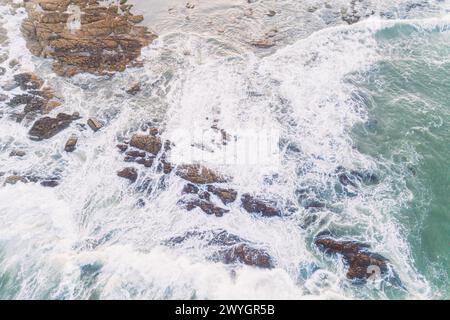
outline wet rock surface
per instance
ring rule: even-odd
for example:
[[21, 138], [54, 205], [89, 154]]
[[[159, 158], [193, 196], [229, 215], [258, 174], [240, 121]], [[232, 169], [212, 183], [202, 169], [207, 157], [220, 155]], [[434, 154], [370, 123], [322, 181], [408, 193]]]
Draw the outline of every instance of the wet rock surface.
[[78, 137], [74, 135], [72, 135], [67, 141], [65, 145], [64, 151], [65, 150], [67, 152], [71, 152], [75, 151], [78, 140]]
[[358, 280], [365, 280], [374, 274], [377, 270], [384, 274], [388, 271], [388, 260], [380, 255], [369, 251], [370, 246], [365, 244], [353, 241], [341, 241], [333, 239], [329, 237], [319, 237], [315, 239], [315, 244], [326, 253], [331, 254], [337, 254], [341, 255], [348, 266], [347, 278]]
[[273, 268], [275, 265], [273, 258], [269, 255], [267, 251], [240, 237], [225, 230], [219, 229], [220, 230], [202, 231], [190, 231], [185, 233], [184, 235], [172, 238], [164, 242], [164, 244], [173, 246], [182, 244], [191, 240], [200, 240], [204, 245], [217, 248], [215, 252], [210, 258], [215, 261], [219, 261], [228, 264], [236, 264], [240, 263], [251, 266], [269, 269]]
[[131, 167], [127, 167], [117, 172], [117, 175], [122, 178], [124, 178], [130, 181], [130, 182], [134, 182], [137, 180], [138, 174], [137, 170], [135, 168]]
[[213, 170], [201, 165], [197, 164], [193, 164], [191, 165], [180, 165], [177, 169], [176, 174], [183, 179], [195, 184], [206, 184], [221, 183], [225, 183], [231, 179], [222, 175]]
[[212, 202], [208, 200], [196, 199], [192, 200], [181, 201], [178, 203], [186, 209], [186, 210], [191, 211], [195, 209], [195, 208], [199, 208], [204, 212], [209, 215], [214, 215], [217, 217], [222, 217], [224, 214], [229, 212], [229, 210], [227, 209], [222, 208], [216, 205]]
[[63, 113], [59, 113], [55, 118], [49, 117], [44, 117], [38, 120], [34, 123], [32, 127], [29, 131], [29, 135], [32, 140], [40, 140], [49, 139], [57, 134], [63, 130], [69, 127], [72, 122], [77, 119], [77, 115], [71, 115]]
[[158, 154], [161, 151], [162, 147], [162, 143], [161, 138], [155, 136], [150, 134], [136, 134], [134, 135], [133, 135], [130, 142], [130, 146], [134, 147], [141, 150], [148, 152], [154, 155]]
[[130, 11], [132, 6], [125, 4], [109, 4], [93, 0], [32, 0], [24, 2], [29, 17], [23, 21], [21, 28], [22, 33], [27, 41], [27, 47], [35, 55], [54, 59], [53, 69], [58, 75], [71, 76], [81, 72], [87, 72], [100, 75], [124, 70], [140, 56], [141, 48], [149, 44], [155, 39], [156, 35], [150, 32], [144, 27], [135, 25], [143, 20], [142, 16], [133, 15]]
[[249, 193], [242, 195], [241, 200], [242, 206], [247, 212], [259, 214], [265, 217], [270, 217], [281, 216], [281, 210], [277, 207], [277, 203], [275, 201], [253, 196]]
[[[16, 120], [20, 122], [26, 117], [30, 117], [32, 118], [38, 114], [46, 114], [61, 105], [62, 101], [55, 94], [52, 88], [44, 85], [45, 83], [43, 79], [42, 79], [34, 73], [30, 72], [15, 74], [14, 78], [7, 89], [11, 89], [19, 87], [24, 93], [16, 94], [7, 102], [8, 106], [13, 108]], [[15, 111], [16, 110], [23, 105], [23, 109], [19, 111]]]

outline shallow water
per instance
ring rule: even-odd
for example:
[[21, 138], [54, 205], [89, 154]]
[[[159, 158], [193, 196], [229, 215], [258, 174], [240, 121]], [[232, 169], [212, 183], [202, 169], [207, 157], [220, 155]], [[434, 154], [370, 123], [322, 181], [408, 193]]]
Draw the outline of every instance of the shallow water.
[[[339, 14], [348, 1], [333, 1], [329, 7], [322, 1], [191, 1], [196, 8], [187, 10], [185, 1], [154, 1], [136, 2], [136, 11], [145, 14], [144, 24], [159, 34], [158, 40], [143, 50], [144, 68], [130, 69], [109, 79], [85, 75], [64, 79], [52, 74], [48, 61], [28, 55], [16, 26], [25, 15], [20, 8], [15, 15], [5, 5], [0, 8], [0, 19], [10, 39], [0, 50], [21, 61], [20, 71], [37, 70], [66, 101], [56, 112], [79, 112], [83, 117], [96, 116], [107, 125], [96, 134], [76, 124], [46, 142], [32, 142], [27, 135], [30, 124], [10, 121], [7, 106], [0, 102], [3, 116], [0, 120], [0, 172], [9, 173], [61, 174], [61, 185], [51, 190], [34, 183], [0, 187], [0, 298], [103, 299], [327, 298], [448, 298], [450, 279], [449, 153], [449, 30], [449, 1], [364, 1], [357, 10], [376, 14], [348, 27]], [[201, 155], [208, 165], [235, 178], [229, 185], [240, 193], [251, 192], [270, 195], [296, 209], [282, 218], [264, 219], [247, 214], [237, 202], [231, 205], [231, 212], [220, 218], [207, 216], [201, 211], [186, 212], [177, 205], [183, 183], [175, 174], [165, 178], [150, 170], [141, 170], [137, 185], [152, 177], [151, 192], [142, 192], [116, 176], [116, 171], [127, 165], [114, 145], [126, 139], [148, 121], [164, 128], [163, 135], [176, 143], [172, 155]], [[210, 128], [214, 119], [241, 142], [245, 130], [277, 136], [276, 160], [266, 162], [265, 153], [254, 163], [217, 161], [175, 133]], [[398, 281], [377, 280], [360, 286], [345, 278], [345, 266], [335, 257], [325, 256], [312, 244], [315, 236], [327, 229], [339, 237], [365, 242], [392, 262]], [[224, 229], [266, 249], [276, 262], [276, 268], [268, 271], [241, 265], [226, 265], [208, 260], [215, 249], [196, 239], [175, 247], [163, 245], [166, 240], [192, 230], [211, 230]], [[338, 167], [376, 174], [380, 183], [363, 183], [345, 188], [339, 184]], [[73, 132], [80, 136], [78, 149], [70, 155], [63, 151], [64, 143]], [[275, 45], [267, 50], [254, 47], [251, 42], [270, 37]], [[124, 91], [140, 79], [144, 90], [133, 98]], [[26, 149], [27, 155], [20, 159], [8, 157], [12, 149]], [[217, 154], [224, 152], [222, 145], [200, 140]], [[317, 210], [306, 209], [311, 201], [325, 204]], [[4, 61], [7, 72], [0, 82], [13, 74]], [[147, 203], [143, 208], [135, 205], [141, 198]]]

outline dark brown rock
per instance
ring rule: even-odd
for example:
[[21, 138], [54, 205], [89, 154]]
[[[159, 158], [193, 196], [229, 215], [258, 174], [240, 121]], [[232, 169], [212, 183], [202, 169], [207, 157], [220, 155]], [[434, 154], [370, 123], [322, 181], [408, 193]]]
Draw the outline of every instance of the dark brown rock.
[[134, 182], [137, 180], [138, 174], [136, 169], [131, 167], [127, 167], [117, 173], [118, 176], [122, 178], [128, 179], [129, 181]]
[[125, 152], [128, 148], [128, 145], [124, 144], [117, 144], [116, 146], [121, 152]]
[[145, 152], [135, 150], [131, 150], [129, 151], [128, 151], [124, 154], [127, 156], [139, 158], [140, 157], [145, 157]]
[[107, 3], [94, 0], [31, 0], [24, 3], [29, 17], [22, 22], [21, 30], [27, 42], [28, 49], [35, 55], [54, 59], [53, 69], [58, 75], [72, 76], [81, 72], [86, 72], [101, 75], [124, 70], [128, 65], [132, 65], [141, 54], [141, 48], [152, 42], [157, 37], [144, 27], [135, 25], [144, 19], [141, 15], [134, 16], [130, 11], [131, 6]]
[[134, 134], [136, 135], [133, 135], [130, 142], [130, 146], [134, 147], [138, 149], [143, 150], [150, 153], [154, 155], [157, 155], [160, 151], [162, 147], [162, 143], [160, 138], [150, 135], [138, 134]]
[[87, 123], [91, 129], [95, 132], [99, 130], [103, 127], [103, 124], [101, 122], [94, 118], [89, 118], [91, 119], [88, 119]]
[[231, 189], [221, 188], [210, 185], [208, 185], [207, 188], [208, 191], [213, 194], [220, 198], [222, 202], [226, 205], [235, 201], [237, 197], [237, 193], [235, 190]]
[[228, 264], [233, 263], [239, 262], [251, 266], [270, 269], [274, 267], [273, 262], [269, 254], [265, 251], [261, 249], [256, 249], [245, 243], [241, 243], [232, 247], [223, 253], [223, 262]]
[[23, 73], [14, 75], [14, 79], [17, 84], [19, 85], [22, 90], [36, 90], [42, 87], [44, 83], [44, 81], [39, 77], [36, 74], [29, 72], [25, 73]]
[[77, 136], [73, 135], [67, 140], [64, 150], [67, 152], [71, 152], [75, 151], [78, 140]]
[[242, 205], [245, 210], [250, 213], [255, 213], [260, 214], [263, 216], [268, 217], [281, 216], [281, 211], [277, 208], [277, 204], [273, 201], [271, 201], [254, 197], [249, 194], [244, 194], [241, 198]]
[[224, 214], [229, 212], [229, 210], [216, 206], [215, 204], [207, 200], [204, 200], [197, 199], [193, 200], [189, 200], [185, 202], [181, 202], [184, 207], [189, 211], [191, 211], [195, 209], [195, 208], [199, 208], [204, 212], [209, 215], [214, 215], [218, 217], [222, 217]]
[[320, 237], [315, 240], [316, 245], [327, 253], [334, 254], [341, 254], [348, 267], [347, 278], [352, 279], [358, 279], [363, 280], [369, 278], [372, 274], [373, 269], [369, 267], [377, 267], [382, 273], [386, 273], [388, 260], [380, 255], [373, 253], [368, 250], [369, 246], [365, 244], [352, 241], [340, 241], [325, 237]]
[[48, 139], [52, 137], [68, 127], [69, 127], [73, 120], [73, 117], [74, 116], [62, 113], [59, 113], [56, 118], [44, 117], [36, 121], [33, 125], [29, 132], [30, 138], [34, 140], [39, 140]]
[[210, 169], [200, 165], [195, 164], [193, 165], [182, 165], [177, 168], [176, 174], [183, 179], [196, 184], [202, 184], [223, 183], [229, 181], [229, 178], [225, 177]]

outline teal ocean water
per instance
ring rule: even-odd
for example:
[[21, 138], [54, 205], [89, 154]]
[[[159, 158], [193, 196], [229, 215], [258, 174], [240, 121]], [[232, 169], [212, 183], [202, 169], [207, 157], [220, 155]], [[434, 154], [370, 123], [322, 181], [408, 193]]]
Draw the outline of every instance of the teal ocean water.
[[369, 119], [366, 123], [355, 126], [353, 134], [357, 148], [363, 152], [383, 161], [383, 165], [380, 169], [385, 176], [394, 176], [394, 193], [405, 188], [409, 191], [408, 200], [402, 206], [390, 208], [390, 214], [395, 215], [402, 227], [402, 231], [411, 247], [411, 257], [420, 273], [429, 280], [438, 297], [449, 298], [450, 262], [450, 125], [450, 34], [448, 25], [422, 27], [404, 22], [378, 31], [375, 36], [384, 57], [378, 62], [361, 79], [353, 79], [355, 84], [359, 88], [361, 103], [368, 109]]

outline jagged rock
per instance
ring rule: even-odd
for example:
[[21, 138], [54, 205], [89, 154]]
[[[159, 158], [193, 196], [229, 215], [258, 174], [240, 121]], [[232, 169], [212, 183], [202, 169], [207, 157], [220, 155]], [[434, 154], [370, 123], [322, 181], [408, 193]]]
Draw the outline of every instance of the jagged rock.
[[12, 97], [8, 103], [9, 107], [16, 107], [20, 105], [24, 105], [23, 112], [16, 117], [20, 121], [26, 116], [31, 113], [35, 113], [46, 114], [61, 105], [61, 101], [55, 96], [54, 92], [50, 87], [44, 86], [44, 80], [39, 77], [34, 73], [29, 72], [14, 75], [14, 80], [11, 87], [20, 87], [25, 93], [18, 94]]
[[179, 245], [190, 239], [195, 238], [199, 239], [208, 246], [219, 247], [220, 249], [212, 255], [212, 260], [223, 262], [227, 264], [239, 263], [243, 263], [247, 265], [263, 268], [273, 268], [274, 264], [272, 259], [268, 253], [263, 249], [257, 248], [248, 241], [234, 234], [228, 232], [222, 229], [217, 230], [201, 231], [194, 230], [187, 232], [181, 236], [173, 237], [163, 243], [167, 245]]
[[22, 22], [21, 30], [27, 42], [27, 47], [34, 55], [54, 58], [53, 69], [58, 75], [72, 76], [81, 72], [87, 72], [100, 75], [123, 70], [140, 56], [141, 48], [152, 42], [157, 37], [144, 27], [134, 25], [142, 20], [143, 16], [135, 16], [130, 13], [130, 6], [115, 4], [93, 0], [31, 0], [24, 3], [29, 17]]
[[78, 137], [74, 135], [72, 135], [67, 141], [65, 145], [64, 151], [65, 150], [67, 152], [73, 152], [76, 148], [76, 146], [78, 141]]
[[91, 129], [95, 132], [96, 132], [102, 128], [103, 126], [103, 124], [101, 122], [94, 118], [89, 118], [91, 119], [88, 119], [87, 123]]
[[210, 194], [207, 191], [203, 190], [199, 190], [201, 189], [193, 184], [189, 183], [183, 188], [182, 193], [185, 194], [196, 194], [201, 199], [208, 200], [209, 202], [210, 198]]
[[136, 169], [131, 167], [127, 167], [117, 173], [118, 176], [122, 178], [128, 179], [129, 181], [134, 182], [137, 180], [138, 174]]
[[23, 73], [14, 75], [14, 79], [15, 81], [19, 86], [22, 90], [36, 90], [42, 87], [44, 83], [44, 81], [39, 77], [35, 74], [30, 72], [25, 72], [27, 73]]
[[0, 94], [0, 102], [2, 102], [8, 100], [9, 97], [8, 96], [4, 94]]
[[254, 197], [249, 194], [244, 194], [241, 198], [242, 205], [245, 210], [250, 213], [256, 213], [266, 217], [281, 216], [281, 211], [277, 208], [277, 204], [273, 201], [270, 201], [265, 199], [261, 199]]
[[369, 278], [374, 270], [373, 267], [379, 268], [381, 273], [386, 273], [388, 269], [387, 264], [388, 260], [382, 256], [369, 251], [369, 246], [365, 244], [352, 241], [340, 241], [325, 237], [320, 237], [315, 240], [316, 245], [327, 253], [334, 254], [341, 254], [348, 267], [347, 278], [352, 279], [358, 279], [363, 280]]
[[33, 140], [39, 140], [48, 139], [54, 136], [58, 133], [70, 126], [73, 120], [76, 119], [73, 115], [69, 115], [64, 113], [59, 113], [56, 118], [44, 117], [36, 121], [33, 125], [29, 132], [30, 138]]
[[218, 217], [222, 217], [224, 214], [229, 212], [229, 210], [227, 209], [221, 208], [217, 206], [213, 203], [207, 200], [195, 199], [194, 200], [182, 201], [181, 203], [185, 208], [186, 210], [191, 211], [195, 209], [195, 208], [199, 208], [204, 212], [209, 215], [214, 215]]
[[168, 162], [164, 159], [163, 158], [160, 162], [160, 164], [158, 166], [158, 171], [162, 171], [164, 174], [168, 174], [172, 172], [173, 168], [172, 164]]
[[162, 143], [160, 138], [150, 135], [138, 134], [134, 134], [131, 139], [130, 144], [130, 146], [134, 147], [138, 149], [143, 150], [150, 153], [154, 155], [158, 154], [162, 147]]
[[192, 165], [182, 165], [177, 168], [176, 174], [183, 179], [196, 184], [204, 184], [223, 183], [229, 181], [229, 178], [225, 177], [210, 169], [198, 164], [194, 164]]
[[226, 205], [235, 201], [237, 197], [237, 193], [235, 190], [216, 187], [208, 184], [207, 189], [208, 191], [213, 194], [220, 198], [222, 202]]
[[222, 253], [223, 258], [223, 262], [228, 264], [233, 263], [239, 262], [243, 263], [247, 265], [270, 269], [274, 267], [274, 264], [269, 254], [265, 251], [261, 249], [254, 248], [249, 245], [245, 243], [240, 244], [236, 245]]

